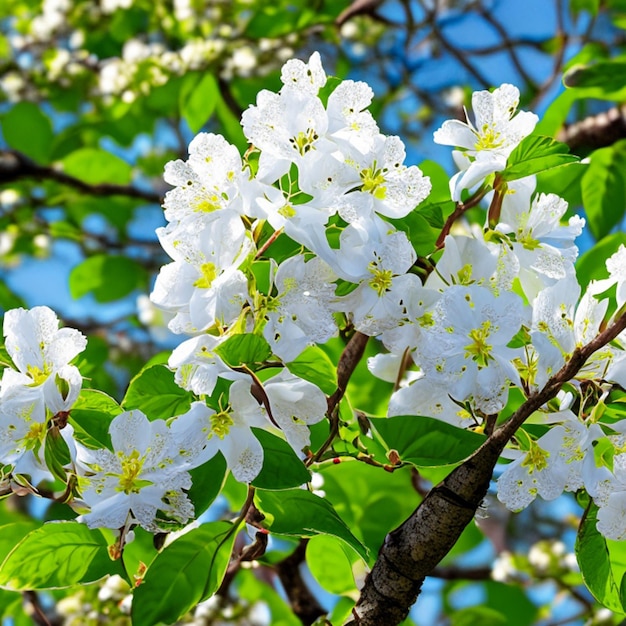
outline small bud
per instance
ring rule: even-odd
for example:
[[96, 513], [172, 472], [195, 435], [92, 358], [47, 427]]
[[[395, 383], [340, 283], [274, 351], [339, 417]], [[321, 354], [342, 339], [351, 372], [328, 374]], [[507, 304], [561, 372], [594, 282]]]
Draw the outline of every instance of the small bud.
[[387, 453], [387, 457], [389, 461], [392, 466], [398, 465], [401, 461], [399, 453], [394, 448]]

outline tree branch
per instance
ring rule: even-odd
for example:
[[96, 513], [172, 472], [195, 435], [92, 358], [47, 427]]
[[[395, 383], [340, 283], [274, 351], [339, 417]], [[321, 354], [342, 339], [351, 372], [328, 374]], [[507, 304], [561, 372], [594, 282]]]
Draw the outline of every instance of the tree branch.
[[426, 576], [431, 575], [436, 566], [455, 544], [464, 529], [474, 517], [476, 511], [486, 494], [499, 456], [509, 439], [531, 414], [557, 395], [562, 386], [577, 374], [592, 354], [611, 341], [626, 328], [626, 313], [586, 345], [576, 349], [567, 363], [538, 391], [531, 395], [503, 426], [494, 432], [475, 453], [453, 471], [438, 485], [434, 487], [410, 517], [399, 527], [387, 535], [374, 566], [366, 581], [348, 626], [395, 626], [405, 619], [410, 608], [417, 599]]
[[99, 196], [107, 196], [120, 195], [140, 199], [150, 203], [162, 204], [162, 197], [156, 193], [142, 190], [130, 185], [121, 185], [105, 183], [99, 184], [90, 184], [56, 169], [46, 166], [40, 166], [19, 152], [6, 150], [0, 150], [0, 185], [24, 179], [51, 180], [78, 190], [82, 193]]
[[300, 565], [305, 559], [307, 540], [303, 538], [293, 553], [275, 565], [275, 569], [288, 597], [292, 610], [305, 626], [311, 625], [319, 617], [326, 614], [326, 610], [322, 608], [306, 585], [300, 573]]
[[595, 149], [611, 145], [620, 140], [626, 138], [626, 103], [618, 107], [614, 107], [597, 115], [588, 117], [571, 125], [563, 127], [557, 136], [558, 140], [568, 144], [572, 151], [588, 152]]

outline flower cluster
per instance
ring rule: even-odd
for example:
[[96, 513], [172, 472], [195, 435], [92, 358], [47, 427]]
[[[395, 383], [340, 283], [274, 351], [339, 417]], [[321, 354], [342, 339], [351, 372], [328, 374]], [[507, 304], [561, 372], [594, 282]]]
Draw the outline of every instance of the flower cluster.
[[29, 311], [22, 309], [8, 310], [4, 317], [3, 333], [5, 338], [5, 347], [15, 366], [4, 369], [0, 385], [0, 464], [5, 465], [5, 474], [29, 475], [35, 484], [43, 479], [51, 477], [45, 462], [45, 445], [50, 438], [60, 433], [71, 442], [71, 426], [66, 425], [68, 412], [78, 397], [82, 384], [82, 378], [77, 368], [69, 363], [86, 347], [86, 338], [77, 330], [66, 328], [59, 329], [59, 322], [53, 311], [46, 307], [35, 307]]
[[[188, 160], [168, 163], [164, 178], [175, 187], [167, 193], [164, 206], [168, 225], [157, 232], [160, 242], [173, 260], [160, 271], [151, 298], [155, 304], [173, 316], [168, 328], [174, 332], [193, 335], [173, 351], [169, 363], [179, 384], [199, 396], [211, 396], [219, 379], [233, 381], [228, 396], [213, 416], [197, 414], [197, 425], [179, 426], [197, 431], [201, 423], [219, 423], [219, 436], [213, 445], [224, 453], [236, 478], [251, 481], [262, 467], [262, 449], [250, 430], [250, 426], [281, 431], [298, 454], [309, 444], [308, 425], [322, 420], [326, 409], [326, 397], [315, 385], [284, 370], [261, 384], [241, 369], [227, 365], [219, 355], [219, 347], [234, 335], [251, 332], [263, 337], [281, 364], [290, 364], [311, 344], [323, 344], [338, 332], [336, 314], [343, 313], [360, 331], [373, 335], [396, 326], [404, 317], [406, 294], [421, 287], [419, 279], [409, 272], [417, 256], [407, 237], [383, 218], [403, 218], [429, 194], [430, 183], [417, 167], [404, 165], [405, 149], [399, 138], [382, 136], [367, 108], [373, 95], [366, 84], [346, 80], [329, 93], [323, 93], [327, 78], [317, 53], [308, 62], [290, 61], [282, 69], [283, 86], [279, 93], [261, 91], [256, 105], [244, 112], [241, 125], [252, 146], [244, 158], [221, 136], [201, 133], [190, 143]], [[272, 253], [281, 239], [291, 247], [288, 256]], [[338, 284], [347, 285], [345, 296], [337, 293]], [[257, 289], [263, 271], [267, 285]]]
[[[67, 417], [82, 385], [79, 372], [70, 362], [86, 345], [79, 332], [61, 328], [49, 308], [9, 311], [5, 317], [6, 348], [16, 368], [6, 368], [0, 389], [0, 459], [14, 475], [28, 474], [34, 482], [46, 476], [45, 448], [55, 426], [67, 442], [66, 468], [77, 476], [76, 496], [85, 507], [81, 519], [91, 526], [127, 528], [136, 523], [152, 531], [194, 518], [190, 472], [221, 453], [236, 480], [251, 483], [263, 469], [265, 451], [255, 432], [260, 428], [282, 438], [302, 458], [312, 459], [310, 426], [322, 421], [328, 409], [327, 397], [303, 364], [307, 348], [328, 343], [339, 331], [376, 337], [387, 350], [369, 361], [371, 372], [394, 383], [388, 414], [432, 417], [481, 432], [494, 426], [499, 413], [544, 387], [579, 349], [622, 313], [626, 299], [626, 251], [622, 247], [607, 263], [609, 278], [591, 283], [583, 294], [573, 269], [583, 220], [575, 216], [563, 223], [568, 203], [554, 194], [538, 193], [534, 173], [509, 181], [502, 173], [513, 150], [534, 130], [535, 115], [516, 111], [520, 93], [511, 85], [473, 95], [476, 123], [445, 122], [434, 140], [456, 146], [461, 172], [451, 180], [452, 207], [431, 253], [419, 258], [414, 243], [421, 235], [404, 227], [408, 214], [429, 215], [430, 182], [417, 166], [405, 164], [405, 150], [400, 138], [382, 134], [367, 108], [374, 94], [364, 82], [329, 82], [316, 52], [308, 61], [290, 60], [282, 68], [280, 92], [261, 91], [241, 120], [250, 148], [243, 156], [221, 136], [202, 132], [190, 142], [188, 159], [167, 163], [164, 179], [172, 186], [164, 201], [166, 225], [156, 232], [171, 261], [160, 270], [150, 300], [167, 315], [171, 332], [186, 336], [167, 361], [176, 382], [191, 398], [189, 411], [156, 420], [136, 409], [116, 414], [109, 427], [110, 447], [98, 448], [74, 441]], [[570, 382], [571, 392], [542, 407], [533, 415], [535, 437], [522, 430], [506, 454], [513, 459], [498, 480], [498, 497], [509, 509], [520, 510], [540, 495], [547, 500], [584, 487], [598, 507], [598, 529], [611, 539], [626, 537], [626, 429], [621, 421], [603, 422], [600, 406], [614, 384], [626, 387], [626, 337], [620, 336], [593, 354]], [[484, 225], [464, 223], [463, 210], [488, 200], [488, 217]], [[617, 312], [608, 303], [613, 289], [617, 294]]]

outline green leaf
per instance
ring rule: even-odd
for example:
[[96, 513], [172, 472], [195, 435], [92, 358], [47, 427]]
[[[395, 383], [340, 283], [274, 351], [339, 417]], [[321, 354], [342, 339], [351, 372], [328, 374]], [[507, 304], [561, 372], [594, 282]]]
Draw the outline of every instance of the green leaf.
[[326, 353], [318, 346], [309, 346], [293, 361], [286, 364], [287, 369], [293, 374], [318, 386], [325, 394], [330, 395], [334, 393], [337, 388], [337, 382], [336, 367]]
[[108, 554], [107, 544], [100, 532], [96, 530], [91, 530], [83, 524], [72, 521], [47, 523], [25, 536], [8, 555], [0, 568], [0, 586], [15, 590], [43, 589], [65, 587], [81, 582], [93, 582], [108, 573], [99, 571], [87, 581], [85, 577], [93, 560], [99, 555]]
[[583, 202], [582, 197], [581, 184], [583, 176], [587, 170], [589, 164], [580, 162], [576, 162], [541, 173], [537, 177], [537, 182], [536, 193], [554, 193], [567, 201], [570, 207], [580, 206]]
[[181, 113], [192, 132], [196, 133], [202, 128], [212, 115], [220, 95], [219, 87], [216, 78], [211, 74], [205, 73], [186, 96], [181, 104]]
[[237, 596], [251, 605], [261, 602], [270, 610], [271, 618], [269, 622], [272, 626], [302, 626], [302, 621], [295, 616], [290, 606], [287, 605], [284, 598], [274, 589], [269, 581], [262, 581], [256, 576], [254, 571], [250, 569], [241, 569], [237, 575]]
[[591, 593], [601, 604], [609, 609], [618, 613], [624, 613], [626, 609], [625, 599], [621, 591], [621, 582], [626, 571], [626, 543], [607, 540], [596, 529], [598, 506], [591, 504], [581, 522], [578, 532], [575, 548], [576, 557], [585, 583]]
[[220, 521], [205, 524], [190, 531], [177, 539], [158, 554], [150, 565], [141, 585], [135, 591], [132, 606], [132, 626], [153, 626], [162, 622], [168, 624], [175, 622], [198, 603], [212, 595], [219, 587], [226, 571], [236, 535], [232, 523]]
[[228, 141], [236, 146], [242, 152], [246, 150], [248, 143], [238, 117], [234, 115], [228, 105], [220, 95], [215, 106], [215, 113], [218, 118], [223, 130], [225, 136]]
[[[522, 588], [516, 585], [502, 583], [495, 581], [488, 580], [483, 583], [487, 598], [484, 604], [497, 611], [506, 617], [506, 626], [534, 626], [537, 622], [538, 609], [528, 597], [527, 592]], [[482, 622], [473, 622], [480, 623], [482, 626]]]
[[109, 432], [109, 425], [115, 417], [124, 411], [115, 400], [101, 391], [88, 389], [82, 389], [80, 394], [70, 413], [70, 422], [74, 428], [76, 438], [86, 446], [96, 448], [101, 447], [112, 448]]
[[315, 495], [306, 490], [299, 489], [287, 491], [257, 491], [255, 495], [256, 506], [265, 514], [264, 526], [269, 529], [272, 533], [296, 537], [310, 537], [321, 534], [332, 535], [347, 543], [360, 556], [366, 561], [368, 560], [368, 550], [352, 533], [330, 503], [325, 499]]
[[452, 614], [450, 622], [451, 626], [474, 626], [479, 623], [482, 626], [510, 626], [505, 616], [501, 613], [487, 606], [474, 606], [461, 609]]
[[271, 355], [271, 349], [268, 343], [263, 337], [249, 333], [234, 335], [218, 346], [215, 351], [225, 362], [231, 366], [249, 365], [256, 363], [262, 363], [268, 359]]
[[287, 442], [272, 434], [262, 429], [253, 428], [254, 435], [262, 445], [264, 452], [263, 466], [258, 476], [252, 481], [252, 485], [260, 489], [273, 490], [291, 489], [309, 482], [311, 478], [310, 473]]
[[333, 537], [325, 535], [319, 535], [309, 539], [306, 550], [306, 563], [313, 576], [326, 591], [336, 594], [346, 594], [357, 590], [352, 568], [356, 557], [352, 551], [348, 552], [344, 544]]
[[[440, 233], [440, 228], [433, 227], [428, 221], [434, 219], [430, 209], [425, 207], [423, 212], [418, 209], [412, 211], [406, 217], [399, 219], [388, 219], [397, 229], [405, 232], [418, 255], [422, 256], [426, 256], [430, 254], [434, 251], [435, 243]], [[443, 203], [442, 208], [448, 207], [447, 203]]]
[[626, 207], [626, 140], [621, 140], [609, 147], [597, 150], [592, 154], [589, 166], [582, 179], [582, 196], [590, 229], [596, 239], [601, 239], [609, 233], [623, 218]]
[[47, 430], [44, 446], [44, 456], [46, 465], [55, 478], [65, 482], [67, 478], [64, 468], [68, 466], [71, 462], [71, 455], [68, 445], [57, 426], [53, 426]]
[[10, 309], [22, 307], [26, 307], [24, 300], [12, 292], [3, 281], [0, 281], [0, 312], [5, 312]]
[[508, 158], [506, 167], [499, 175], [504, 181], [511, 181], [578, 161], [578, 157], [570, 154], [568, 146], [549, 137], [537, 135], [530, 135], [524, 139], [513, 151]]
[[608, 272], [605, 263], [608, 258], [618, 250], [621, 245], [626, 245], [626, 233], [622, 232], [617, 232], [602, 239], [582, 255], [576, 262], [576, 267], [578, 280], [583, 290], [585, 289], [591, 280], [603, 279], [608, 277]]
[[166, 419], [185, 413], [191, 408], [192, 394], [175, 384], [174, 373], [165, 366], [160, 364], [156, 364], [143, 369], [132, 379], [122, 403], [124, 410], [138, 409], [145, 413], [149, 420]]
[[194, 515], [197, 518], [210, 506], [221, 491], [224, 480], [226, 475], [227, 467], [226, 461], [221, 453], [217, 453], [212, 459], [190, 471], [192, 482], [192, 487], [188, 491], [188, 496], [194, 505]]
[[20, 102], [11, 108], [2, 118], [2, 130], [5, 141], [12, 148], [22, 153], [40, 164], [48, 164], [53, 140], [53, 132], [51, 122], [38, 105], [30, 102]]
[[8, 555], [23, 538], [42, 524], [37, 522], [24, 521], [20, 522], [11, 523], [0, 526], [0, 565]]
[[99, 254], [88, 258], [72, 269], [69, 279], [70, 293], [74, 299], [78, 299], [91, 292], [99, 303], [110, 302], [123, 298], [136, 289], [145, 286], [147, 278], [145, 269], [135, 261], [127, 257]]
[[575, 65], [567, 71], [563, 79], [565, 86], [569, 88], [584, 88], [597, 87], [602, 89], [605, 93], [610, 94], [620, 91], [624, 88], [624, 76], [626, 76], [626, 60], [614, 60], [598, 61], [586, 66]]
[[578, 17], [578, 14], [582, 11], [586, 11], [594, 16], [598, 13], [600, 2], [600, 0], [570, 0], [570, 10], [575, 17]]
[[300, 31], [314, 24], [328, 23], [333, 21], [334, 15], [318, 11], [322, 6], [311, 7], [301, 0], [297, 2], [289, 2], [286, 6], [282, 3], [261, 4], [247, 24], [245, 30], [245, 35], [253, 39], [278, 37]]
[[449, 182], [449, 176], [445, 169], [438, 163], [430, 160], [426, 160], [421, 162], [419, 166], [424, 175], [430, 178], [432, 189], [426, 200], [420, 205], [420, 209], [425, 204], [439, 204], [451, 201]]
[[373, 428], [382, 440], [387, 449], [397, 451], [401, 460], [417, 466], [427, 467], [449, 465], [459, 463], [472, 454], [485, 440], [484, 436], [451, 425], [433, 418], [420, 416], [395, 416], [388, 418], [369, 418]]
[[132, 169], [130, 165], [119, 157], [107, 151], [97, 148], [82, 148], [69, 154], [62, 162], [65, 173], [86, 183], [94, 185], [104, 183], [127, 184], [131, 181]]

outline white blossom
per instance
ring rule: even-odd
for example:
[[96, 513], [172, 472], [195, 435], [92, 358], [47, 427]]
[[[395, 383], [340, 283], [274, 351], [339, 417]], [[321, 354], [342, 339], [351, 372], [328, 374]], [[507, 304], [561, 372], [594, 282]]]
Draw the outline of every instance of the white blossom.
[[191, 477], [182, 467], [178, 442], [163, 420], [150, 421], [139, 409], [122, 413], [113, 419], [109, 428], [113, 451], [106, 449], [90, 449], [78, 444], [77, 465], [80, 474], [79, 483], [83, 499], [90, 508], [90, 512], [78, 518], [91, 528], [102, 527], [117, 529], [131, 523], [137, 523], [147, 530], [157, 533], [161, 523], [167, 521], [158, 517], [160, 510], [169, 518], [183, 524], [193, 517], [193, 506], [185, 493], [191, 486]]
[[455, 146], [461, 149], [455, 155], [455, 160], [461, 171], [451, 179], [450, 185], [453, 200], [460, 200], [462, 190], [471, 188], [490, 174], [504, 169], [508, 157], [521, 140], [532, 132], [538, 120], [537, 116], [533, 113], [521, 111], [515, 115], [519, 102], [519, 90], [511, 84], [503, 84], [492, 92], [485, 91], [475, 92], [472, 97], [472, 107], [475, 119], [474, 124], [468, 119], [467, 123], [456, 120], [448, 120], [434, 134], [434, 143]]

